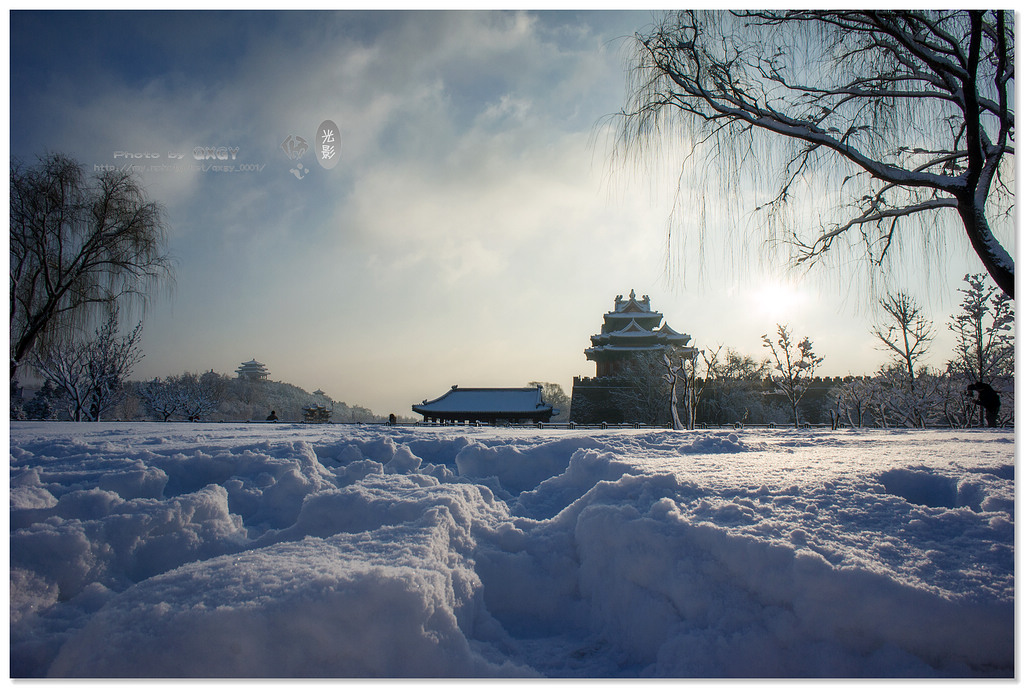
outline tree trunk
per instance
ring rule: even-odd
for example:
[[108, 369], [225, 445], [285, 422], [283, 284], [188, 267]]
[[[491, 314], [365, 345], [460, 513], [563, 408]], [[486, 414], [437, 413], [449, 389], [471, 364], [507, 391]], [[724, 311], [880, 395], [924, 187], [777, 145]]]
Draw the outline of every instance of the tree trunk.
[[673, 430], [682, 430], [682, 425], [678, 413], [677, 386], [678, 375], [673, 375], [671, 380], [670, 389], [670, 409], [672, 426]]
[[971, 197], [959, 199], [958, 212], [963, 221], [966, 232], [971, 244], [988, 272], [994, 281], [1010, 299], [1014, 299], [1014, 261], [1002, 245], [995, 239], [982, 208], [978, 208]]

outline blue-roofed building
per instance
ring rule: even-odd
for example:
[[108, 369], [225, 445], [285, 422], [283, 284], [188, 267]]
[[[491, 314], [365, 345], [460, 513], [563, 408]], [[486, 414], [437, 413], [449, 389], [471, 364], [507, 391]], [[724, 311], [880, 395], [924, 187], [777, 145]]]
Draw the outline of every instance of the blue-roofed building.
[[436, 399], [412, 406], [413, 411], [423, 416], [425, 422], [481, 422], [492, 424], [535, 422], [548, 422], [556, 411], [543, 400], [541, 386], [514, 388], [460, 388], [455, 384], [449, 391]]

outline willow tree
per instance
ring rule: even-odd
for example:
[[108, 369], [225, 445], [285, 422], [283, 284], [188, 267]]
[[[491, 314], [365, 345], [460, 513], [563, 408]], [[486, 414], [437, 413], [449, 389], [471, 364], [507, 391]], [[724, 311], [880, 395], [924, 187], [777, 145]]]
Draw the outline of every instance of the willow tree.
[[[761, 221], [765, 244], [787, 247], [787, 258], [793, 265], [811, 264], [842, 247], [842, 261], [848, 261], [852, 249], [875, 268], [892, 268], [894, 244], [933, 248], [962, 231], [997, 285], [1013, 298], [1014, 260], [996, 236], [1012, 236], [1014, 131], [1014, 13], [1001, 11], [686, 11], [668, 14], [650, 31], [636, 35], [631, 94], [622, 116], [621, 141], [627, 150], [643, 153], [671, 127], [679, 126], [697, 195], [727, 190], [718, 201], [725, 204], [749, 202], [749, 189], [768, 190], [751, 208]], [[810, 209], [811, 222], [789, 219], [796, 206]]]
[[13, 381], [20, 363], [54, 343], [67, 344], [88, 322], [111, 312], [118, 304], [134, 298], [144, 299], [157, 281], [171, 276], [171, 265], [165, 247], [165, 214], [162, 206], [150, 200], [132, 174], [118, 170], [103, 171], [89, 178], [81, 164], [62, 154], [49, 154], [32, 167], [13, 164], [10, 185], [10, 317], [11, 377]]

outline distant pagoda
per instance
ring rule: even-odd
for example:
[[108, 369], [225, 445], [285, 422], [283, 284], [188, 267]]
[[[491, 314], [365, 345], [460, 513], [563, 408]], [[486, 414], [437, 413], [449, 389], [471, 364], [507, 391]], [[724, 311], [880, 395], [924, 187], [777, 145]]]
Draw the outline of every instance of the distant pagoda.
[[615, 299], [614, 309], [605, 314], [601, 332], [591, 337], [592, 346], [584, 350], [587, 359], [596, 362], [598, 378], [620, 375], [626, 367], [639, 356], [651, 352], [670, 352], [693, 355], [696, 350], [687, 346], [691, 335], [676, 332], [666, 323], [659, 328], [663, 317], [661, 313], [651, 310], [649, 296], [645, 295], [639, 301], [636, 297], [635, 291], [631, 291], [628, 300], [619, 295]]
[[242, 363], [236, 370], [237, 377], [241, 379], [245, 379], [257, 381], [264, 380], [268, 378], [269, 373], [265, 365], [253, 359], [247, 362]]

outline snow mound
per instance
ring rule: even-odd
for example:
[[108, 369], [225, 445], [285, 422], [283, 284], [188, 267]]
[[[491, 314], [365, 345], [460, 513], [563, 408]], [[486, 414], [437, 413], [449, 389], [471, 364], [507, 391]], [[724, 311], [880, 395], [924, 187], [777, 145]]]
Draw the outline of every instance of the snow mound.
[[459, 451], [455, 458], [455, 463], [461, 476], [472, 478], [496, 477], [503, 489], [514, 495], [535, 487], [548, 478], [562, 473], [567, 467], [574, 451], [579, 448], [597, 446], [594, 441], [586, 437], [573, 437], [556, 440], [533, 446], [512, 444], [508, 445], [490, 446], [480, 442], [473, 442]]
[[1006, 662], [1013, 652], [1013, 637], [1003, 633], [1012, 623], [1010, 609], [998, 605], [956, 603], [923, 589], [902, 584], [881, 573], [858, 567], [835, 567], [815, 553], [732, 532], [729, 528], [691, 520], [668, 498], [657, 503], [644, 515], [629, 507], [610, 505], [589, 508], [580, 515], [575, 531], [580, 560], [580, 590], [591, 599], [590, 617], [608, 638], [616, 638], [630, 662], [647, 665], [651, 676], [753, 677], [939, 675], [940, 670], [963, 671], [968, 664], [996, 665]]
[[554, 516], [571, 503], [585, 494], [599, 482], [617, 480], [625, 474], [634, 469], [629, 463], [618, 461], [613, 454], [586, 449], [580, 449], [573, 453], [564, 472], [546, 479], [532, 490], [521, 493], [515, 502], [515, 512], [535, 518], [549, 518]]
[[16, 677], [569, 677], [973, 677], [1014, 675], [1014, 446], [1011, 432], [798, 432], [534, 431], [476, 428], [269, 427], [238, 425], [13, 423], [11, 443], [10, 673]]
[[478, 602], [480, 582], [467, 563], [450, 548], [450, 542], [466, 536], [447, 510], [440, 507], [428, 510], [419, 520], [364, 535], [339, 535], [271, 546], [257, 551], [190, 564], [140, 583], [106, 606], [58, 654], [48, 674], [53, 677], [145, 677], [278, 678], [317, 677], [472, 677], [534, 676], [534, 671], [499, 658], [492, 663], [460, 629], [480, 626], [480, 634], [499, 631]]
[[715, 434], [707, 435], [694, 439], [692, 443], [679, 447], [680, 453], [693, 454], [732, 453], [750, 450], [735, 432], [724, 436]]
[[1007, 481], [992, 473], [975, 473], [959, 476], [941, 474], [927, 468], [896, 468], [881, 473], [877, 478], [888, 493], [902, 498], [914, 504], [931, 507], [952, 508], [966, 507], [978, 512], [1010, 511], [1013, 507], [1013, 494], [1006, 489]]

